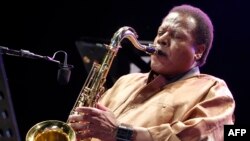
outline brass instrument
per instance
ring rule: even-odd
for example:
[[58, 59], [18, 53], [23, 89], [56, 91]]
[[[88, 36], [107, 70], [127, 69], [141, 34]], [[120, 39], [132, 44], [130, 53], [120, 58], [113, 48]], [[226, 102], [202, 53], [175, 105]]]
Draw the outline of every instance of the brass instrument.
[[[76, 107], [82, 106], [86, 106], [95, 107], [98, 100], [100, 96], [105, 90], [104, 85], [108, 73], [114, 58], [121, 47], [120, 43], [124, 38], [128, 38], [137, 49], [144, 51], [149, 54], [154, 54], [158, 51], [152, 46], [146, 46], [139, 43], [137, 39], [137, 35], [134, 29], [128, 26], [124, 26], [114, 33], [113, 37], [112, 37], [110, 45], [105, 45], [108, 51], [104, 57], [102, 64], [94, 63], [82, 88], [74, 106], [70, 114], [77, 114], [75, 111]], [[68, 125], [68, 120], [66, 123], [56, 120], [49, 120], [38, 123], [31, 128], [26, 135], [26, 141], [76, 141], [76, 134], [74, 130]]]

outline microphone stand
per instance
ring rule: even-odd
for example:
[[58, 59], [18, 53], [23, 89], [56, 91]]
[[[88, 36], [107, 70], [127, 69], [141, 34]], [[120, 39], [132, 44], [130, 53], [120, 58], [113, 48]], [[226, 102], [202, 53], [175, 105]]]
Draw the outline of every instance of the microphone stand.
[[0, 46], [0, 54], [4, 54], [8, 55], [21, 57], [33, 59], [42, 59], [52, 62], [56, 63], [60, 65], [61, 65], [63, 64], [59, 61], [54, 59], [55, 58], [55, 54], [54, 53], [53, 57], [39, 55], [31, 52], [27, 50], [22, 50], [24, 49], [18, 50], [10, 49], [6, 47], [2, 46]]
[[[0, 53], [1, 55], [4, 54], [8, 55], [21, 57], [33, 59], [43, 59], [47, 61], [53, 62], [59, 64], [59, 68], [58, 72], [57, 77], [58, 82], [62, 85], [64, 85], [68, 83], [70, 78], [71, 72], [72, 67], [73, 69], [73, 65], [71, 65], [67, 64], [67, 53], [65, 51], [61, 50], [58, 51], [54, 53], [53, 57], [38, 55], [40, 54], [36, 54], [27, 50], [22, 50], [24, 49], [19, 50], [9, 49], [8, 47], [0, 46]], [[64, 59], [63, 63], [55, 59], [55, 58], [58, 53], [63, 53], [64, 55]]]

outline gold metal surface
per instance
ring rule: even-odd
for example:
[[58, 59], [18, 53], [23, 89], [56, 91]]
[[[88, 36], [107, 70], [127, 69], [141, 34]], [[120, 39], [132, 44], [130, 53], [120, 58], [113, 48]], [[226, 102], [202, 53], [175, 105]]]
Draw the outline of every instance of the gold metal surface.
[[[139, 43], [137, 39], [137, 35], [133, 28], [126, 26], [124, 26], [114, 33], [113, 37], [112, 37], [110, 45], [105, 45], [108, 51], [104, 57], [101, 64], [95, 62], [92, 67], [87, 78], [75, 103], [70, 113], [71, 114], [79, 114], [74, 110], [78, 107], [83, 106], [91, 107], [95, 107], [98, 100], [101, 95], [105, 90], [104, 85], [108, 73], [111, 67], [113, 61], [118, 51], [121, 47], [120, 43], [124, 38], [128, 38], [136, 48], [149, 54], [157, 53], [157, 50], [151, 46], [146, 46]], [[31, 128], [28, 132], [26, 136], [26, 141], [76, 141], [76, 134], [74, 130], [68, 125], [69, 121], [65, 123], [57, 120], [49, 120], [38, 123]], [[83, 141], [91, 140], [87, 139]]]

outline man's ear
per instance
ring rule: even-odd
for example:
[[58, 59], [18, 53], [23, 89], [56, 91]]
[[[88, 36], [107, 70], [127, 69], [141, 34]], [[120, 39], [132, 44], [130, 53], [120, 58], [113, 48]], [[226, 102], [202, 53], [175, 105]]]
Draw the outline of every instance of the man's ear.
[[205, 44], [199, 44], [201, 45], [196, 45], [195, 48], [195, 57], [194, 55], [195, 59], [195, 60], [199, 60], [202, 56], [205, 50]]

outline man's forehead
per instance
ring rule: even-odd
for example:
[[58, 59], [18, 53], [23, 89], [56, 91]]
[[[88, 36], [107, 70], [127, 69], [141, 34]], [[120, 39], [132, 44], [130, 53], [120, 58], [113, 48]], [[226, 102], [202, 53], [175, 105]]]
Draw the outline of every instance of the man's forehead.
[[169, 21], [173, 20], [176, 20], [180, 15], [180, 13], [176, 12], [172, 12], [168, 14], [164, 19], [164, 21], [167, 20], [171, 20]]
[[[186, 24], [188, 24], [188, 26], [193, 26], [197, 25], [196, 24], [196, 21], [191, 15], [179, 13], [177, 12], [172, 12], [170, 13], [163, 19], [162, 26], [166, 25], [164, 24], [168, 25], [169, 23], [173, 24], [177, 24], [177, 22], [179, 26], [180, 25], [187, 26]], [[181, 22], [183, 19], [183, 18], [187, 20], [187, 23], [185, 23]]]

